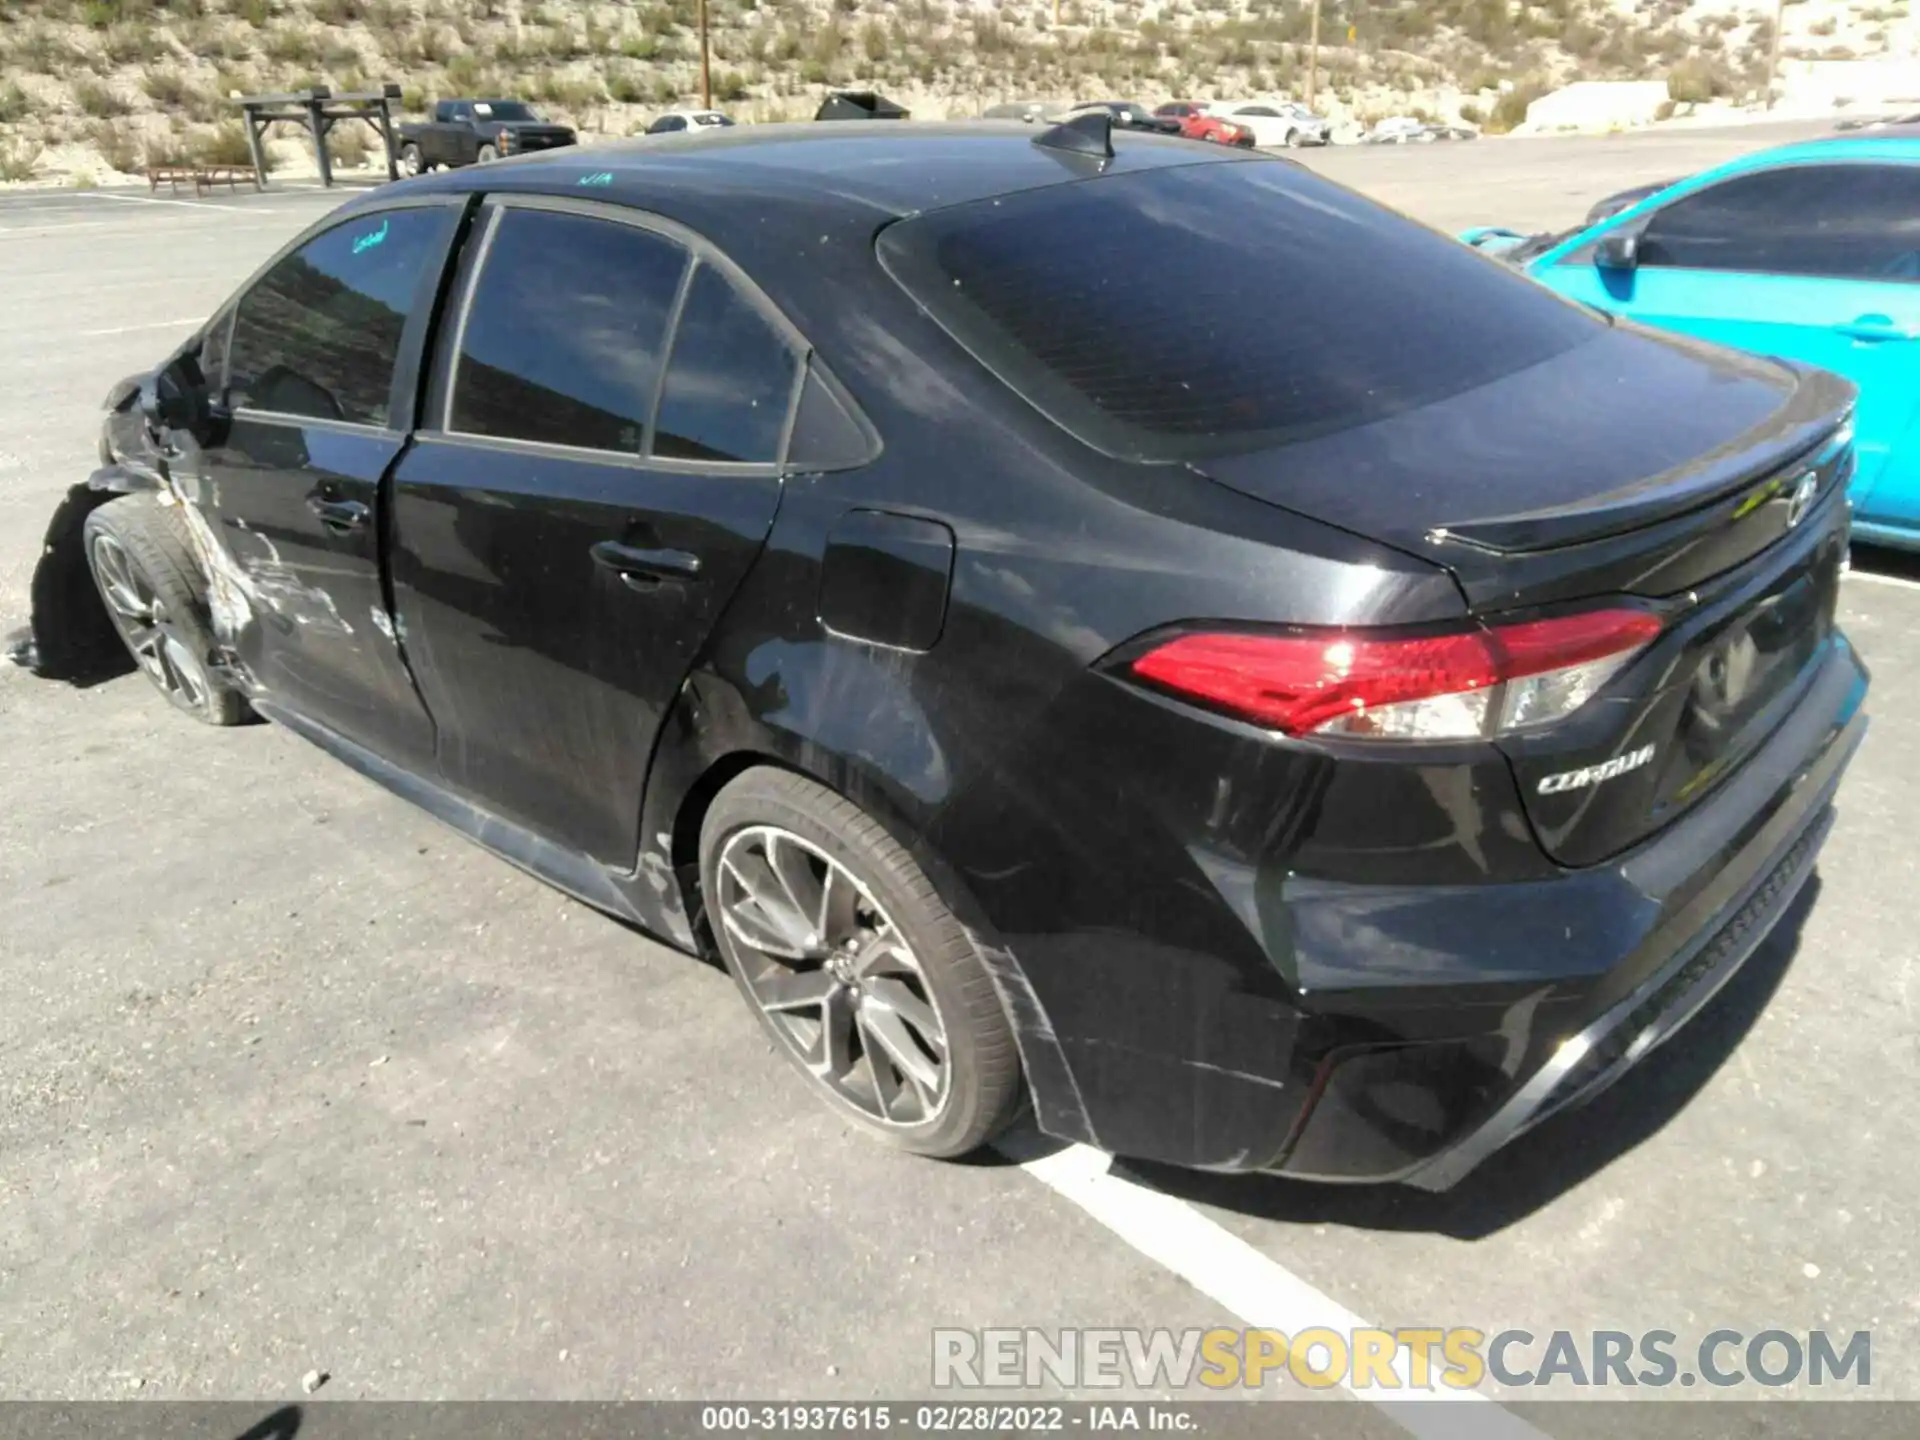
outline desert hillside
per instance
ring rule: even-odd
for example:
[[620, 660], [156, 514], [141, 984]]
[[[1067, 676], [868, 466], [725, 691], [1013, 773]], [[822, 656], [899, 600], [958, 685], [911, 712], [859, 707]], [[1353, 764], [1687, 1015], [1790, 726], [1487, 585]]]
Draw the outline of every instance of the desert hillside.
[[[0, 46], [0, 180], [92, 184], [167, 158], [246, 159], [229, 95], [326, 83], [339, 90], [399, 81], [412, 111], [439, 95], [492, 94], [528, 97], [592, 134], [629, 134], [662, 107], [699, 101], [697, 0], [618, 4], [581, 0], [5, 0]], [[1001, 99], [1304, 96], [1309, 14], [1306, 0], [710, 0], [715, 101], [747, 119], [806, 118], [827, 86], [870, 82], [924, 116], [969, 115]], [[1666, 79], [1677, 102], [1752, 100], [1765, 84], [1773, 6], [1741, 7], [1711, 0], [1324, 0], [1318, 103], [1349, 127], [1404, 112], [1510, 129], [1541, 90], [1579, 78]], [[1799, 0], [1786, 6], [1782, 53], [1789, 62], [1914, 54], [1909, 0]], [[347, 164], [360, 157], [364, 126], [336, 141]], [[274, 148], [291, 162], [299, 141], [291, 133]]]

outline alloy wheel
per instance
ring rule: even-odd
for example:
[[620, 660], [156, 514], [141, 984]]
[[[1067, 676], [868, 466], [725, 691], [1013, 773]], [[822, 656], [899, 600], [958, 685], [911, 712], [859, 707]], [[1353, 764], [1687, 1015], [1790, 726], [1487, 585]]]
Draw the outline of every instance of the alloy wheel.
[[745, 827], [729, 837], [719, 857], [716, 914], [725, 930], [740, 982], [772, 1032], [835, 1097], [874, 1122], [897, 1127], [919, 1127], [938, 1117], [951, 1091], [947, 1029], [913, 949], [862, 881], [812, 843], [776, 826]]
[[209, 706], [210, 686], [203, 664], [180, 638], [165, 605], [122, 545], [110, 534], [96, 534], [92, 541], [93, 569], [113, 622], [139, 666], [168, 699], [185, 710], [204, 711]]

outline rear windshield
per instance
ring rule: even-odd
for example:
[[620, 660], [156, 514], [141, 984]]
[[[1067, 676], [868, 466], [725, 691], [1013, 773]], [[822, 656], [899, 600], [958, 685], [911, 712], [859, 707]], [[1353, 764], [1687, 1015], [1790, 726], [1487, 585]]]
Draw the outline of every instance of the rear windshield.
[[962, 344], [1057, 423], [1106, 454], [1145, 460], [1187, 460], [1257, 450], [1357, 426], [1477, 387], [1553, 357], [1603, 332], [1606, 322], [1471, 250], [1287, 162], [1256, 160], [1169, 167], [1067, 183], [932, 212], [888, 226], [877, 243], [884, 267]]

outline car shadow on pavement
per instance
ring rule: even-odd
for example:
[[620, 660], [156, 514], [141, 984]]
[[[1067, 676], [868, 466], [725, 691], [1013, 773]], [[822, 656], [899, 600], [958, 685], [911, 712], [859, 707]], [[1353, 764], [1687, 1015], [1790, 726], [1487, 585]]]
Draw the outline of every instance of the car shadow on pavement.
[[1686, 1107], [1732, 1054], [1764, 1012], [1797, 953], [1801, 930], [1822, 883], [1817, 872], [1782, 916], [1772, 932], [1725, 988], [1677, 1035], [1591, 1102], [1552, 1118], [1493, 1155], [1452, 1190], [1437, 1195], [1402, 1185], [1329, 1185], [1261, 1176], [1207, 1174], [1142, 1162], [1118, 1161], [1115, 1167], [1137, 1181], [1192, 1202], [1267, 1220], [1393, 1231], [1425, 1231], [1468, 1240], [1488, 1237], [1534, 1213], [1657, 1133]]
[[276, 1410], [237, 1436], [234, 1440], [292, 1440], [299, 1433], [302, 1423], [302, 1409], [296, 1405], [287, 1405]]
[[1920, 582], [1920, 553], [1898, 550], [1855, 541], [1851, 550], [1851, 560], [1854, 567], [1871, 574]]

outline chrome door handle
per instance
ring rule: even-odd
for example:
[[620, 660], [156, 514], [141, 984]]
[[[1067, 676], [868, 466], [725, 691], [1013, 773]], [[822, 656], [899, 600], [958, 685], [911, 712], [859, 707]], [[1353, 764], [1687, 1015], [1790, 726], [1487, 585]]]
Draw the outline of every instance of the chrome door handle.
[[320, 495], [309, 495], [306, 503], [310, 511], [318, 517], [325, 528], [334, 533], [343, 534], [364, 529], [370, 521], [372, 513], [370, 507], [359, 501], [330, 499]]
[[663, 582], [686, 583], [699, 578], [702, 566], [700, 557], [687, 551], [630, 546], [612, 541], [601, 541], [591, 546], [590, 555], [596, 565], [615, 572], [628, 587], [639, 590], [650, 589]]

